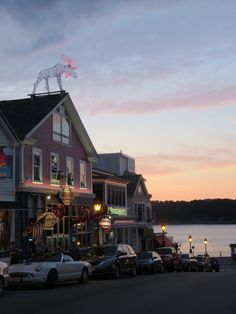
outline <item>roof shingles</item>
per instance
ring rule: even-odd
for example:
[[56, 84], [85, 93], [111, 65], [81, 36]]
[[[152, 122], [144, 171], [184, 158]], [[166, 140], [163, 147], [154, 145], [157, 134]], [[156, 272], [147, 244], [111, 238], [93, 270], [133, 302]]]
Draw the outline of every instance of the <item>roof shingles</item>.
[[14, 131], [20, 140], [23, 140], [28, 133], [52, 110], [66, 95], [66, 93], [59, 93], [57, 94], [53, 94], [36, 96], [36, 95], [30, 98], [13, 100], [5, 101], [0, 101], [0, 110], [3, 114]]

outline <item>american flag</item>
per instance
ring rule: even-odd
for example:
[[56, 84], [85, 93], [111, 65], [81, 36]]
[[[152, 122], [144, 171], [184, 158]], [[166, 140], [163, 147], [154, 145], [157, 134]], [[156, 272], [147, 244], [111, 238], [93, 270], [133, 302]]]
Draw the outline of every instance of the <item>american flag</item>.
[[33, 224], [32, 233], [32, 237], [36, 240], [41, 240], [43, 235], [43, 224], [41, 223], [35, 223]]

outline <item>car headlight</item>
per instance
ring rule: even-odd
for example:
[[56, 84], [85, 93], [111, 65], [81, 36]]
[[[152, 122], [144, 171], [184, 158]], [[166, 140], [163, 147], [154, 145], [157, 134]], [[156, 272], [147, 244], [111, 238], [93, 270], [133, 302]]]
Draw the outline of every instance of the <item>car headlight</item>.
[[38, 272], [40, 272], [42, 270], [42, 266], [40, 265], [39, 265], [35, 267], [35, 271]]

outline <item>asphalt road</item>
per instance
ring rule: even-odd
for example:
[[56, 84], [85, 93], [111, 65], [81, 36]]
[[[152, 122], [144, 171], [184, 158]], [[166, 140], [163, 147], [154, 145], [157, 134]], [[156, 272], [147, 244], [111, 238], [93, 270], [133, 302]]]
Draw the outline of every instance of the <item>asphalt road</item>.
[[151, 275], [141, 275], [134, 278], [126, 277], [117, 280], [113, 279], [101, 280], [92, 280], [86, 285], [72, 283], [60, 285], [53, 289], [33, 288], [27, 288], [7, 291], [0, 299], [0, 314], [30, 313], [35, 314], [79, 314], [83, 313], [88, 314], [127, 314], [134, 314], [160, 313], [167, 314], [171, 313], [184, 314], [206, 314], [223, 314], [236, 314], [236, 271], [229, 270], [216, 273], [167, 273]]

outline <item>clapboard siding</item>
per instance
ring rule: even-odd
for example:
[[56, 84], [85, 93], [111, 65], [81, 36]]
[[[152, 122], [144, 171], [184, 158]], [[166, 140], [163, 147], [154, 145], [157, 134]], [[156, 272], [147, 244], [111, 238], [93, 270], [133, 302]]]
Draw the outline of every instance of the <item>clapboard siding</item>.
[[[0, 201], [14, 201], [15, 197], [15, 191], [14, 172], [15, 171], [13, 163], [12, 164], [12, 168], [13, 166], [12, 173], [12, 177], [10, 178], [1, 178], [0, 176]], [[9, 138], [6, 133], [2, 127], [0, 127], [0, 146], [6, 146], [6, 148], [4, 148], [4, 153], [9, 156], [12, 156], [12, 160], [14, 160], [13, 155], [14, 152], [11, 140]]]
[[[50, 154], [55, 153], [59, 155], [59, 167], [66, 175], [66, 157], [70, 157], [73, 158], [74, 164], [74, 188], [78, 190], [79, 184], [79, 160], [87, 160], [87, 155], [77, 135], [72, 127], [72, 145], [70, 146], [54, 142], [52, 136], [52, 115], [30, 136], [36, 141], [34, 146], [25, 146], [24, 151], [24, 176], [26, 179], [24, 185], [27, 186], [38, 186], [38, 184], [32, 183], [32, 157], [33, 147], [37, 148], [42, 150], [43, 176], [43, 184], [39, 186], [42, 188], [52, 188], [50, 184]], [[87, 192], [91, 192], [91, 164], [87, 162]], [[62, 184], [66, 184], [63, 181]], [[59, 189], [56, 186], [55, 189]]]

